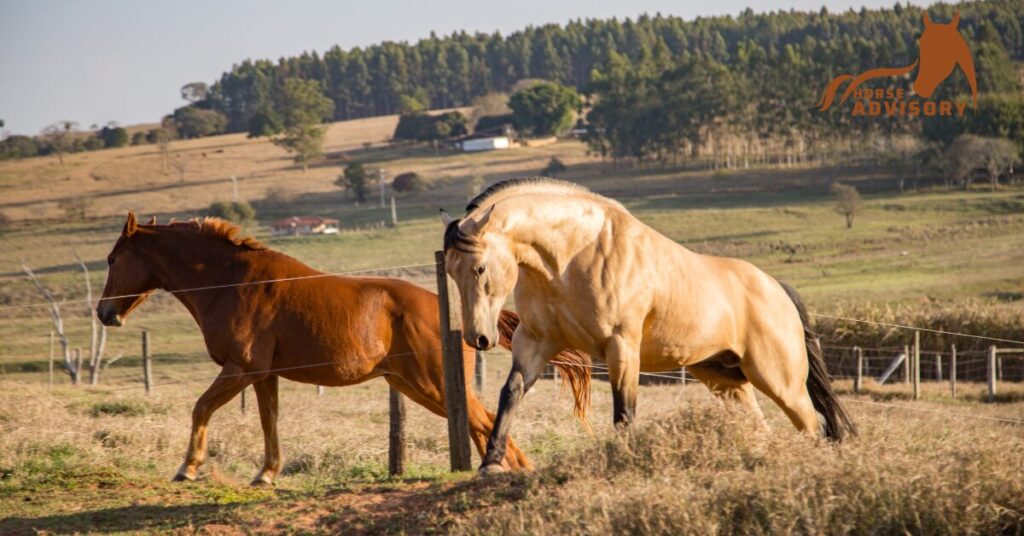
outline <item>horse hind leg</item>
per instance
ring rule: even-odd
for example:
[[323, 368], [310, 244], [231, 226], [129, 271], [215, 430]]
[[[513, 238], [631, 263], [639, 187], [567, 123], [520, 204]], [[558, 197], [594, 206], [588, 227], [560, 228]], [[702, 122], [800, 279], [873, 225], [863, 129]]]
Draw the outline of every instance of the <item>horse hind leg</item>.
[[741, 361], [740, 367], [744, 374], [756, 388], [773, 400], [783, 411], [798, 430], [814, 437], [822, 431], [822, 425], [807, 388], [808, 363], [801, 335], [798, 344], [786, 344], [780, 340], [766, 340], [748, 349], [748, 353]]
[[709, 390], [721, 400], [745, 407], [753, 414], [760, 428], [767, 430], [768, 426], [761, 408], [756, 399], [753, 386], [739, 368], [726, 366], [716, 361], [712, 360], [687, 367], [687, 371], [706, 386]]
[[281, 451], [277, 427], [278, 409], [278, 376], [271, 375], [254, 383], [265, 442], [265, 456], [264, 465], [251, 482], [253, 486], [271, 485], [283, 466], [283, 459]]

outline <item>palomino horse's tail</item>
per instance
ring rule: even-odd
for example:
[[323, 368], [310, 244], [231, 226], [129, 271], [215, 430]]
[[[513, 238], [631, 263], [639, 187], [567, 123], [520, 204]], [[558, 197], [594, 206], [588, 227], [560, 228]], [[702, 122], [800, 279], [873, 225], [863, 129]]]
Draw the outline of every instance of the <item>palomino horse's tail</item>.
[[867, 71], [859, 75], [855, 78], [849, 74], [842, 74], [832, 79], [825, 89], [820, 99], [815, 105], [819, 107], [819, 111], [827, 111], [832, 105], [839, 87], [846, 81], [853, 79], [852, 83], [848, 87], [841, 97], [840, 103], [845, 102], [848, 98], [859, 85], [868, 79], [886, 76], [901, 76], [911, 71], [917, 64], [919, 60], [916, 60], [908, 66], [896, 68], [880, 68]]
[[815, 410], [825, 418], [824, 431], [826, 437], [837, 442], [841, 441], [848, 435], [852, 437], [857, 435], [856, 427], [832, 390], [829, 376], [823, 358], [819, 338], [810, 328], [809, 319], [804, 304], [795, 289], [780, 281], [781, 285], [797, 308], [804, 329], [809, 365], [809, 372], [807, 382], [807, 387]]
[[[558, 369], [563, 380], [563, 385], [569, 386], [573, 393], [575, 406], [574, 413], [586, 423], [586, 412], [589, 405], [591, 388], [590, 357], [586, 354], [573, 350], [561, 351], [551, 362]], [[500, 315], [498, 324], [500, 339], [499, 344], [507, 349], [511, 349], [512, 336], [520, 322], [519, 316], [512, 312], [503, 310]]]

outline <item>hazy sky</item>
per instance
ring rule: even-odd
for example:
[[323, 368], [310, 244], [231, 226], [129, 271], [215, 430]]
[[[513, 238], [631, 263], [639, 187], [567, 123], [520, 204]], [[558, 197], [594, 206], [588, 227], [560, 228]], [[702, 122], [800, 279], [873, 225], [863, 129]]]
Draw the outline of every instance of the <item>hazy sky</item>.
[[508, 33], [527, 26], [579, 18], [634, 17], [644, 12], [676, 15], [690, 20], [698, 15], [737, 14], [749, 6], [757, 12], [785, 9], [816, 10], [825, 5], [834, 12], [850, 8], [892, 6], [896, 0], [720, 0], [706, 1], [632, 0], [579, 0], [451, 1], [375, 0], [315, 2], [300, 0], [267, 1], [187, 0], [160, 2], [145, 0], [0, 0], [0, 115], [9, 133], [34, 134], [46, 125], [62, 119], [77, 120], [83, 128], [113, 121], [125, 125], [155, 121], [181, 104], [179, 87], [190, 81], [213, 82], [224, 71], [245, 58], [277, 58], [310, 50], [323, 51], [336, 44], [346, 48], [390, 40], [414, 41], [434, 31], [443, 34], [458, 30]]

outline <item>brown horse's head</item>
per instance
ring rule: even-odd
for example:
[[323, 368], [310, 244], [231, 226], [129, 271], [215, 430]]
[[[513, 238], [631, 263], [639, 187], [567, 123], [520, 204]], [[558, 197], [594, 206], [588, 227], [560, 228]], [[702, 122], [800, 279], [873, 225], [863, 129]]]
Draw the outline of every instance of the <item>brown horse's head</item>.
[[98, 319], [106, 326], [121, 326], [126, 316], [149, 296], [159, 286], [149, 262], [139, 246], [140, 235], [151, 233], [151, 229], [145, 229], [137, 223], [134, 213], [129, 212], [122, 233], [107, 258], [108, 264], [108, 274], [103, 294], [96, 311]]
[[923, 20], [925, 28], [919, 40], [920, 52], [918, 73], [913, 85], [914, 92], [925, 98], [931, 97], [938, 85], [951, 75], [957, 64], [961, 67], [969, 82], [973, 97], [976, 104], [977, 88], [974, 64], [967, 44], [958, 29], [960, 18], [958, 11], [949, 24], [937, 24], [932, 22], [928, 14], [924, 11]]
[[479, 210], [479, 215], [456, 221], [443, 211], [442, 218], [446, 227], [444, 240], [447, 272], [455, 281], [461, 297], [464, 339], [469, 345], [482, 350], [492, 349], [499, 340], [498, 322], [504, 303], [515, 287], [518, 276], [518, 266], [508, 247], [502, 247], [503, 237], [484, 233], [494, 206]]

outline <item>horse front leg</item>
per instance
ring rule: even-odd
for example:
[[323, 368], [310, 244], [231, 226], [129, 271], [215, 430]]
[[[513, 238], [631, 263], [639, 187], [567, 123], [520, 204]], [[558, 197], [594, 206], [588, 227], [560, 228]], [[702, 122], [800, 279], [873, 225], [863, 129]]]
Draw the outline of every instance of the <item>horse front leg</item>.
[[500, 395], [497, 414], [482, 463], [478, 473], [485, 474], [503, 472], [502, 461], [505, 457], [512, 415], [526, 393], [540, 376], [546, 364], [558, 351], [550, 342], [543, 340], [520, 327], [514, 334], [512, 344], [513, 363], [512, 368]]
[[278, 407], [278, 376], [272, 375], [254, 383], [259, 409], [260, 417], [265, 443], [265, 459], [263, 467], [250, 484], [257, 486], [273, 484], [274, 479], [283, 467], [283, 459], [281, 451], [277, 427]]
[[198, 467], [205, 461], [207, 450], [207, 429], [209, 421], [213, 413], [244, 389], [253, 379], [249, 376], [245, 375], [242, 369], [228, 362], [222, 369], [220, 374], [197, 401], [194, 407], [192, 415], [192, 429], [189, 443], [184, 462], [174, 477], [174, 481], [190, 481], [196, 479]]
[[609, 341], [605, 349], [605, 358], [608, 366], [609, 376], [613, 397], [613, 421], [616, 427], [624, 428], [629, 426], [634, 420], [636, 411], [636, 400], [639, 383], [640, 362], [639, 349], [639, 342], [624, 335], [615, 335]]

